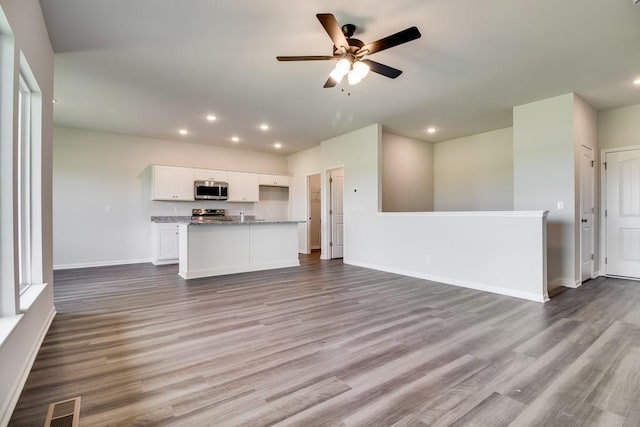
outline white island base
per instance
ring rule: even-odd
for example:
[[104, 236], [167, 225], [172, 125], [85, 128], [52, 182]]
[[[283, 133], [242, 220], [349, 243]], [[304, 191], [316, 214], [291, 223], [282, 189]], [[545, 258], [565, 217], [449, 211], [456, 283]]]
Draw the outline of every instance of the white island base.
[[298, 251], [298, 222], [261, 222], [218, 224], [179, 224], [179, 276], [185, 279], [189, 279], [262, 270], [299, 266]]

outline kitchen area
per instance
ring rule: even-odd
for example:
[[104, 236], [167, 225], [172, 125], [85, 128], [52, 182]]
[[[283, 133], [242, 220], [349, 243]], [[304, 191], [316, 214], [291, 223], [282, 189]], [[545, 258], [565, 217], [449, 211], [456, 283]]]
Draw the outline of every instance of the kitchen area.
[[160, 165], [151, 165], [151, 201], [215, 201], [219, 207], [193, 208], [190, 216], [151, 216], [151, 231], [152, 262], [157, 265], [179, 263], [179, 276], [188, 279], [288, 267], [298, 266], [298, 221], [289, 220], [281, 202], [288, 201], [289, 176], [273, 175]]
[[[270, 220], [305, 220], [305, 215], [293, 210], [295, 191], [285, 155], [242, 149], [235, 144], [225, 147], [181, 141], [170, 141], [57, 127], [55, 138], [53, 189], [54, 270], [145, 263], [178, 263], [178, 222], [190, 222], [193, 209], [224, 209], [227, 217], [239, 217], [243, 211], [247, 218]], [[227, 200], [195, 198], [194, 181], [227, 182]], [[151, 217], [170, 218], [172, 222], [151, 222]], [[206, 191], [216, 190], [202, 187]]]

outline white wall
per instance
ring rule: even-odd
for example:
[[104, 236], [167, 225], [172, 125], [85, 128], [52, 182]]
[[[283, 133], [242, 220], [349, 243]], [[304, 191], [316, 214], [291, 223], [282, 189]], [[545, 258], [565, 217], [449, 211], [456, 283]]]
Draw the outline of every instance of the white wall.
[[285, 156], [183, 142], [168, 141], [66, 128], [55, 128], [53, 161], [54, 233], [54, 265], [64, 267], [148, 261], [151, 255], [150, 215], [191, 215], [191, 209], [201, 207], [224, 208], [234, 215], [243, 207], [248, 213], [269, 219], [278, 219], [288, 215], [288, 190], [261, 188], [260, 196], [270, 200], [254, 204], [208, 201], [186, 202], [150, 201], [150, 164], [159, 164], [279, 174], [288, 174]]
[[308, 240], [308, 225], [307, 220], [309, 216], [307, 179], [310, 175], [319, 174], [321, 171], [321, 159], [320, 146], [317, 146], [294, 154], [287, 157], [287, 165], [289, 172], [292, 176], [290, 183], [290, 218], [293, 220], [306, 221], [299, 224], [299, 253], [308, 253], [309, 249]]
[[[35, 268], [42, 271], [43, 281], [48, 283], [26, 312], [12, 318], [0, 317], [0, 329], [8, 324], [13, 325], [9, 335], [2, 334], [0, 341], [0, 425], [6, 425], [15, 405], [43, 338], [54, 315], [53, 299], [51, 198], [51, 176], [53, 69], [53, 54], [39, 2], [35, 0], [0, 0], [0, 7], [7, 20], [0, 25], [3, 34], [10, 29], [13, 33], [13, 51], [2, 57], [3, 77], [5, 72], [12, 75], [13, 85], [2, 86], [2, 132], [1, 176], [2, 186], [0, 219], [2, 224], [2, 251], [13, 250], [11, 237], [17, 226], [15, 193], [6, 188], [15, 188], [17, 167], [13, 156], [6, 157], [7, 151], [12, 152], [17, 146], [17, 86], [21, 52], [25, 57], [42, 94], [41, 150], [34, 153], [37, 166], [33, 176], [38, 179], [34, 186], [41, 188], [41, 199], [35, 204], [41, 207], [32, 215], [42, 218], [42, 227], [35, 226], [34, 230], [41, 238], [43, 255], [34, 257]], [[2, 265], [1, 287], [12, 286], [5, 281], [10, 266]], [[13, 131], [3, 123], [8, 114], [13, 121]], [[14, 93], [13, 103], [4, 103], [6, 95]]]
[[509, 210], [513, 209], [513, 128], [507, 128], [438, 143], [434, 144], [434, 211], [466, 211]]
[[[640, 104], [604, 111], [597, 113], [597, 140], [599, 145], [597, 155], [601, 155], [600, 150], [613, 149], [617, 149], [627, 147], [640, 147]], [[596, 247], [600, 256], [595, 258], [599, 261], [599, 269], [601, 274], [604, 274], [604, 258], [606, 255], [606, 248], [604, 244], [606, 235], [606, 227], [604, 227], [604, 222], [600, 216], [601, 229], [597, 236], [598, 244]], [[601, 179], [598, 178], [596, 184], [599, 191], [600, 189]], [[602, 166], [596, 171], [602, 174]], [[598, 216], [601, 212], [601, 208], [596, 210]], [[601, 204], [604, 203], [604, 199], [597, 201]], [[605, 159], [599, 159], [601, 162]]]
[[[546, 300], [545, 233], [543, 212], [381, 213], [380, 193], [381, 189], [381, 146], [382, 134], [380, 125], [374, 125], [322, 142], [320, 147], [321, 167], [325, 183], [328, 169], [344, 166], [344, 186], [345, 204], [344, 263], [357, 265], [540, 301]], [[308, 157], [317, 155], [319, 149], [315, 148], [289, 158], [290, 170], [296, 180], [301, 179], [295, 171], [305, 174], [307, 169], [302, 163], [310, 164]], [[328, 193], [325, 186], [322, 193], [323, 224], [327, 224]], [[322, 257], [327, 258], [327, 232], [323, 236]]]
[[[574, 97], [572, 93], [520, 106], [514, 107], [514, 208], [518, 210], [535, 209], [549, 210], [548, 221], [547, 256], [549, 289], [561, 286], [572, 286], [575, 282], [574, 270], [575, 256], [574, 228], [575, 212], [574, 127]], [[558, 201], [563, 203], [562, 210], [557, 207]]]
[[604, 149], [633, 146], [640, 146], [640, 104], [599, 112], [597, 118], [597, 127], [599, 148]]
[[386, 212], [416, 212], [433, 210], [434, 190], [434, 151], [433, 144], [392, 134], [387, 132], [383, 132], [382, 139], [382, 210]]
[[[581, 283], [580, 274], [580, 171], [579, 166], [580, 146], [584, 145], [594, 150], [597, 156], [596, 113], [586, 102], [574, 94], [568, 94], [520, 106], [514, 108], [514, 209], [542, 209], [549, 210], [547, 243], [548, 277], [550, 290], [559, 286], [576, 287]], [[560, 209], [559, 202], [564, 206]]]
[[581, 208], [581, 146], [591, 148], [595, 162], [593, 167], [594, 177], [595, 212], [593, 223], [595, 227], [593, 237], [594, 253], [594, 272], [599, 272], [599, 240], [598, 226], [600, 222], [599, 209], [600, 180], [599, 175], [600, 168], [595, 166], [599, 164], [599, 147], [597, 133], [597, 112], [579, 96], [574, 95], [574, 168], [576, 172], [574, 178], [576, 196], [575, 200], [574, 237], [576, 258], [574, 262], [575, 275], [574, 279], [575, 286], [579, 286], [581, 282], [582, 257]]

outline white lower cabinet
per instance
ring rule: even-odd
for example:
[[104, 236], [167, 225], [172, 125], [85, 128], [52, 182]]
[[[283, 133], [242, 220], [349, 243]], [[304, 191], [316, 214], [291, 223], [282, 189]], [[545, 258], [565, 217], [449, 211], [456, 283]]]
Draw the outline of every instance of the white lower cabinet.
[[179, 231], [179, 223], [152, 223], [152, 262], [154, 265], [169, 264], [173, 264], [178, 263]]

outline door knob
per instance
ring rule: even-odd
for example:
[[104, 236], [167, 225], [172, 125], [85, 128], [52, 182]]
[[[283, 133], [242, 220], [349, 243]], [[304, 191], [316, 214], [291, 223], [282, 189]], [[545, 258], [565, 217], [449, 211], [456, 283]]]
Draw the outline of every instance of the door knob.
[[589, 221], [585, 218], [582, 218], [581, 221], [582, 223], [586, 223]]

